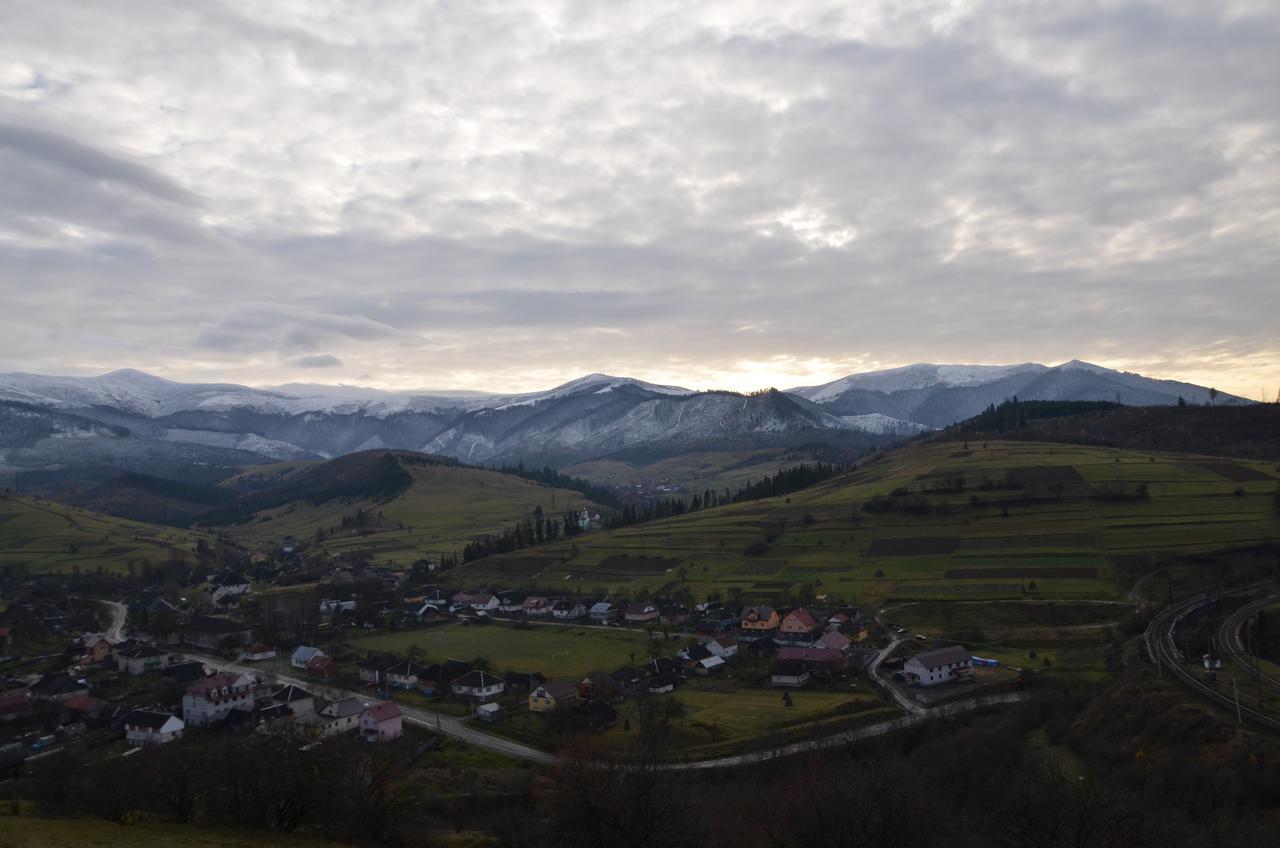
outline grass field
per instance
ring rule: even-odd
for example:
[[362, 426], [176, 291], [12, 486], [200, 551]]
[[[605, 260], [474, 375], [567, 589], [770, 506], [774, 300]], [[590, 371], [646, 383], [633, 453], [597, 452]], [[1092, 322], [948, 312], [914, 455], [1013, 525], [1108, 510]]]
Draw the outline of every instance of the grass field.
[[[609, 532], [595, 533], [522, 553], [543, 560], [537, 568], [519, 569], [520, 556], [506, 558], [504, 571], [489, 570], [484, 561], [467, 566], [478, 580], [497, 585], [531, 584], [562, 590], [568, 585], [590, 593], [622, 590], [667, 593], [683, 585], [699, 600], [713, 590], [749, 598], [776, 598], [807, 584], [812, 591], [866, 604], [909, 599], [954, 600], [1016, 598], [1030, 590], [1045, 597], [1100, 599], [1121, 597], [1135, 568], [1147, 563], [1251, 545], [1280, 537], [1280, 523], [1272, 498], [1280, 479], [1274, 463], [1199, 458], [1189, 455], [1019, 442], [990, 442], [963, 448], [957, 443], [920, 443], [863, 464], [851, 473], [787, 497], [737, 504]], [[621, 556], [673, 558], [680, 564], [660, 573], [626, 572], [600, 566]], [[911, 493], [894, 499], [893, 510], [873, 513], [861, 508], [876, 495], [891, 496], [894, 490]], [[1115, 494], [1132, 496], [1145, 484], [1149, 499], [1118, 499]]]
[[650, 642], [646, 633], [631, 630], [533, 625], [519, 628], [505, 624], [469, 625], [454, 623], [426, 630], [372, 636], [349, 641], [348, 645], [355, 651], [390, 651], [405, 657], [410, 646], [417, 645], [429, 662], [437, 662], [452, 658], [470, 661], [483, 656], [499, 671], [539, 672], [550, 678], [580, 679], [586, 673], [597, 670], [610, 671], [627, 664], [633, 656], [638, 664], [649, 660], [651, 643], [667, 655], [677, 650], [678, 642]]
[[[418, 559], [456, 552], [472, 538], [505, 530], [531, 516], [537, 506], [554, 518], [591, 503], [576, 492], [548, 487], [510, 475], [492, 471], [444, 465], [406, 466], [415, 479], [407, 491], [387, 502], [367, 500], [336, 500], [318, 506], [300, 502], [262, 512], [252, 521], [226, 528], [226, 534], [250, 548], [260, 543], [276, 543], [286, 534], [304, 540], [314, 539], [317, 530], [324, 528], [329, 534], [321, 546], [333, 554], [363, 551], [371, 553], [378, 562], [388, 561], [405, 566]], [[373, 515], [372, 525], [362, 531], [342, 528], [343, 516], [353, 516], [359, 508]]]
[[156, 823], [139, 823], [123, 826], [97, 819], [44, 819], [25, 816], [0, 815], [0, 844], [8, 848], [126, 848], [170, 848], [174, 846], [189, 846], [195, 848], [324, 848], [338, 843], [274, 833], [255, 833]]
[[566, 475], [583, 477], [593, 482], [628, 487], [640, 482], [650, 487], [660, 484], [676, 484], [685, 494], [699, 493], [708, 488], [719, 492], [727, 488], [734, 492], [749, 481], [775, 474], [778, 470], [811, 460], [808, 455], [780, 448], [751, 451], [714, 451], [685, 454], [647, 464], [632, 464], [609, 459], [586, 462], [565, 469]]
[[124, 572], [131, 560], [139, 563], [145, 558], [156, 564], [167, 561], [174, 553], [193, 554], [197, 540], [206, 534], [127, 520], [85, 511], [78, 508], [28, 496], [0, 495], [0, 567], [18, 567], [37, 572], [96, 571], [99, 567], [112, 572]]

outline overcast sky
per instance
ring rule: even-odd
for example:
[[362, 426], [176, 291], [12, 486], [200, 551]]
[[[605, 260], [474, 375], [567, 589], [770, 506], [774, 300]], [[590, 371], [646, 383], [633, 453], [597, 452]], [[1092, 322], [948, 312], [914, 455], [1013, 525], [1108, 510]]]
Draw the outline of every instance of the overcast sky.
[[1080, 359], [1257, 395], [1280, 388], [1280, 15], [1276, 1], [1186, 3], [659, 2], [200, 2], [4, 0], [0, 15], [0, 369], [79, 375], [132, 366], [179, 380], [357, 383], [390, 388], [537, 389], [596, 370], [701, 388], [815, 384], [855, 371], [922, 361], [992, 363]]

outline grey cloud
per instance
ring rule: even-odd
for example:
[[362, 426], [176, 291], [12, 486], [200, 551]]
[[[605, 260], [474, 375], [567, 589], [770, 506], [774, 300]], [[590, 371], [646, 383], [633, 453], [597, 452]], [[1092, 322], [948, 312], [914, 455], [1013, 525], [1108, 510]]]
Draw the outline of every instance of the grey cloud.
[[22, 126], [0, 123], [0, 147], [15, 151], [32, 159], [41, 160], [95, 180], [102, 180], [135, 189], [165, 201], [193, 206], [200, 205], [201, 199], [172, 180], [143, 166], [120, 157], [114, 156], [56, 133]]
[[298, 357], [289, 361], [289, 364], [295, 367], [311, 369], [314, 368], [324, 368], [341, 367], [343, 364], [340, 359], [330, 354], [313, 354]]
[[1247, 350], [1279, 353], [1268, 318], [1280, 305], [1280, 243], [1272, 223], [1280, 203], [1280, 69], [1273, 57], [1280, 12], [1246, 5], [977, 3], [959, 12], [930, 4], [738, 3], [717, 6], [504, 4], [295, 6], [287, 14], [150, 6], [144, 11], [17, 3], [0, 13], [0, 53], [21, 69], [8, 89], [0, 66], [0, 295], [0, 359], [34, 370], [163, 362], [253, 382], [278, 382], [305, 357], [331, 356], [375, 381], [509, 387], [585, 369], [645, 374], [696, 367], [711, 377], [768, 357], [854, 361], [1091, 359], [1195, 368]]

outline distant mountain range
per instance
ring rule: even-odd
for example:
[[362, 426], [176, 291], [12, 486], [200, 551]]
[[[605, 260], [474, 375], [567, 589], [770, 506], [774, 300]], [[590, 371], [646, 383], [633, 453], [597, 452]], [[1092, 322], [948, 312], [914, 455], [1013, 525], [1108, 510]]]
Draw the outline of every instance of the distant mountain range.
[[[720, 391], [702, 392], [600, 374], [586, 376], [546, 391], [506, 395], [471, 393], [399, 393], [347, 386], [287, 385], [263, 390], [230, 384], [185, 384], [126, 369], [95, 377], [53, 377], [20, 373], [0, 374], [0, 483], [23, 474], [29, 481], [73, 474], [90, 481], [127, 471], [205, 482], [221, 479], [233, 468], [282, 460], [330, 458], [368, 449], [399, 448], [447, 456], [477, 464], [527, 462], [560, 466], [608, 456], [656, 459], [691, 451], [821, 443], [861, 450], [969, 418], [990, 405], [1015, 396], [1027, 400], [1103, 400], [1135, 405], [1209, 404], [1210, 389], [1181, 382], [1151, 379], [1074, 360], [1054, 367], [1031, 363], [1010, 366], [922, 365], [852, 375], [823, 385], [745, 395]], [[1220, 394], [1217, 404], [1247, 404], [1246, 399]]]

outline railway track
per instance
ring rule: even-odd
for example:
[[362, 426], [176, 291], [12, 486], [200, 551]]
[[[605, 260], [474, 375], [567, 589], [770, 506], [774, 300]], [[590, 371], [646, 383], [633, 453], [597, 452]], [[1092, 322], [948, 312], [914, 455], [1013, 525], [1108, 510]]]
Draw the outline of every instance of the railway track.
[[[1259, 586], [1253, 585], [1202, 594], [1167, 607], [1153, 617], [1143, 636], [1148, 655], [1160, 668], [1165, 668], [1186, 687], [1236, 713], [1242, 722], [1247, 718], [1252, 724], [1280, 732], [1280, 718], [1240, 703], [1236, 697], [1206, 683], [1188, 670], [1187, 664], [1192, 658], [1183, 656], [1174, 639], [1174, 633], [1177, 623], [1197, 610], [1235, 596], [1257, 590]], [[1236, 625], [1237, 638], [1235, 644], [1238, 648], [1239, 623], [1244, 623], [1242, 617]], [[1234, 612], [1223, 625], [1237, 617]]]
[[1269, 687], [1280, 690], [1280, 679], [1259, 673], [1254, 675], [1252, 660], [1240, 638], [1240, 634], [1245, 622], [1266, 608], [1280, 602], [1280, 593], [1275, 593], [1243, 605], [1225, 618], [1219, 627], [1216, 643], [1226, 659], [1247, 670], [1252, 678]]

